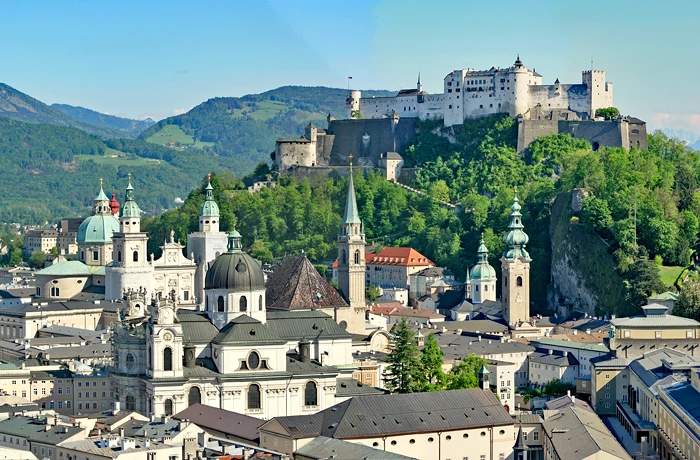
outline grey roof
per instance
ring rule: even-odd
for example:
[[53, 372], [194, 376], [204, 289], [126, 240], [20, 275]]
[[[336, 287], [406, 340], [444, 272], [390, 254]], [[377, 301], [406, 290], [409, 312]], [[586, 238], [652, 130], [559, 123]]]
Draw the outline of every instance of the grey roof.
[[445, 354], [445, 356], [452, 355], [456, 357], [464, 357], [472, 353], [482, 356], [487, 355], [493, 355], [517, 353], [528, 353], [534, 351], [535, 347], [523, 343], [518, 341], [510, 341], [504, 340], [502, 343], [500, 338], [490, 338], [482, 336], [480, 341], [478, 336], [464, 334], [459, 334], [455, 331], [445, 333], [439, 332], [434, 335]]
[[664, 313], [668, 308], [662, 305], [652, 303], [641, 308], [645, 311], [645, 316], [637, 316], [626, 318], [617, 318], [610, 321], [613, 326], [620, 327], [700, 327], [700, 323], [695, 320], [667, 314]]
[[543, 424], [546, 435], [552, 440], [552, 444], [559, 458], [568, 459], [587, 458], [602, 451], [616, 458], [627, 460], [631, 458], [594, 412], [576, 407], [571, 406], [560, 410], [546, 418]]
[[81, 346], [63, 346], [53, 347], [48, 350], [44, 351], [44, 354], [49, 356], [52, 359], [62, 360], [69, 359], [83, 359], [90, 358], [111, 357], [113, 352], [111, 343], [95, 343]]
[[517, 414], [513, 416], [516, 424], [522, 423], [523, 424], [541, 424], [543, 421], [542, 417], [538, 414], [530, 413], [520, 413], [522, 414]]
[[[498, 333], [508, 332], [508, 327], [498, 322], [486, 319], [488, 320], [449, 321], [442, 322], [437, 326], [440, 328], [444, 328], [450, 331], [454, 331], [460, 329], [464, 332], [481, 334]], [[429, 333], [432, 330], [428, 330]]]
[[88, 310], [99, 309], [104, 310], [105, 305], [113, 303], [111, 302], [100, 301], [99, 303], [84, 301], [66, 300], [68, 301], [49, 302], [45, 305], [27, 303], [11, 307], [3, 308], [1, 314], [5, 316], [25, 317], [28, 313], [34, 313], [46, 311], [55, 312], [90, 309]]
[[264, 290], [265, 281], [260, 262], [244, 252], [234, 250], [230, 250], [216, 258], [207, 271], [205, 283], [205, 289], [222, 289], [236, 291]]
[[145, 452], [163, 449], [172, 449], [173, 446], [152, 441], [146, 447], [146, 440], [135, 439], [135, 448], [123, 450], [119, 447], [108, 447], [104, 448], [100, 446], [100, 439], [91, 438], [81, 440], [62, 443], [61, 448], [84, 452], [88, 454], [112, 458], [117, 458], [123, 454], [138, 452]]
[[610, 351], [604, 343], [586, 343], [555, 339], [545, 338], [540, 338], [530, 342], [536, 345], [553, 346], [570, 348], [574, 349], [607, 353]]
[[[316, 412], [318, 413], [307, 415], [290, 416], [273, 418], [274, 421], [280, 424], [283, 429], [289, 434], [291, 438], [296, 439], [312, 438], [320, 435], [324, 418], [322, 412]], [[268, 422], [266, 422], [259, 427], [264, 430]]]
[[211, 343], [224, 345], [231, 344], [282, 344], [287, 342], [283, 340], [269, 328], [261, 322], [246, 315], [242, 315], [233, 319], [225, 326], [220, 331]]
[[403, 159], [401, 155], [399, 153], [395, 152], [386, 152], [385, 157], [386, 159], [393, 160], [401, 160]]
[[[531, 362], [561, 367], [579, 365], [579, 361], [570, 353], [565, 354], [559, 351], [545, 350], [546, 351], [538, 350], [531, 354], [529, 358]], [[550, 355], [549, 351], [553, 351]]]
[[29, 417], [17, 416], [6, 420], [0, 421], [0, 433], [25, 438], [32, 442], [36, 442], [53, 445], [63, 442], [84, 431], [84, 428], [69, 426], [53, 426], [46, 432], [46, 417], [39, 417], [35, 418]]
[[570, 406], [575, 406], [587, 410], [594, 411], [589, 404], [579, 398], [573, 398], [567, 395], [565, 395], [545, 402], [545, 408], [548, 410], [558, 410]]
[[296, 311], [292, 312], [280, 311], [277, 312], [267, 311], [267, 327], [283, 339], [289, 341], [294, 340], [322, 338], [344, 338], [351, 339], [351, 335], [340, 327], [329, 315], [319, 311]]
[[264, 422], [264, 420], [242, 414], [221, 409], [201, 404], [195, 404], [173, 416], [174, 419], [183, 420], [188, 420], [200, 427], [206, 429], [210, 429], [233, 436], [250, 441], [255, 444], [259, 444], [259, 433], [258, 429]]
[[134, 411], [130, 411], [122, 410], [115, 413], [110, 413], [105, 417], [99, 419], [99, 423], [109, 426], [117, 423], [125, 419], [130, 418], [135, 414], [138, 414]]
[[673, 371], [682, 368], [700, 367], [700, 361], [693, 357], [688, 357], [682, 352], [667, 348], [657, 350], [645, 353], [642, 357], [634, 360], [629, 364], [630, 370], [636, 374], [647, 387], [651, 387], [659, 380], [665, 377]]
[[69, 337], [92, 338], [99, 338], [102, 333], [107, 334], [107, 331], [103, 330], [98, 331], [94, 330], [58, 325], [49, 325], [38, 330], [39, 336], [60, 336]]
[[266, 303], [268, 309], [292, 310], [334, 307], [347, 307], [348, 305], [342, 297], [319, 273], [305, 256], [287, 256], [278, 264], [266, 285]]
[[368, 460], [417, 460], [413, 457], [408, 457], [377, 449], [359, 444], [331, 438], [319, 436], [295, 452], [295, 457], [298, 456], [305, 458], [321, 460], [331, 459], [338, 460], [355, 460], [359, 459]]
[[219, 334], [218, 330], [205, 315], [186, 310], [177, 310], [177, 317], [182, 327], [184, 345], [193, 344], [208, 344]]
[[430, 267], [422, 270], [410, 276], [434, 277], [454, 276], [454, 274], [446, 268], [442, 267]]
[[336, 397], [349, 397], [370, 395], [385, 394], [384, 390], [360, 383], [360, 382], [350, 377], [348, 378], [340, 378], [336, 379]]
[[693, 419], [696, 424], [700, 422], [700, 393], [692, 386], [691, 382], [686, 381], [686, 382], [675, 384], [661, 390], [679, 406]]
[[615, 358], [608, 356], [599, 356], [601, 357], [591, 358], [590, 363], [594, 365], [596, 369], [601, 368], [623, 368], [628, 366], [632, 362], [632, 358]]

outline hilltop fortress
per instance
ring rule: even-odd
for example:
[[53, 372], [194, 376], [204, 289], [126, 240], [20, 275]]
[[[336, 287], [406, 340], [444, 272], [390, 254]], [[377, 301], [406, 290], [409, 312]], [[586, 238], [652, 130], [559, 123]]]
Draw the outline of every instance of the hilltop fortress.
[[416, 134], [416, 120], [443, 119], [445, 128], [462, 125], [465, 120], [503, 113], [518, 119], [518, 152], [525, 150], [530, 143], [539, 137], [560, 133], [566, 133], [589, 141], [595, 151], [601, 146], [647, 149], [646, 122], [633, 117], [622, 117], [606, 121], [595, 117], [596, 109], [613, 107], [613, 84], [606, 80], [604, 70], [583, 70], [581, 83], [561, 84], [557, 78], [552, 85], [542, 85], [542, 75], [526, 67], [518, 56], [513, 65], [507, 68], [493, 67], [488, 70], [463, 69], [450, 72], [444, 79], [442, 93], [432, 94], [425, 92], [419, 75], [416, 89], [401, 89], [396, 96], [363, 98], [361, 91], [350, 90], [346, 103], [347, 111], [345, 120], [337, 120], [329, 114], [327, 131], [310, 124], [301, 138], [277, 140], [273, 161], [280, 171], [295, 168], [324, 168], [346, 165], [350, 153], [358, 157], [360, 165], [387, 168], [387, 177], [399, 174], [388, 171], [386, 158], [404, 150]]

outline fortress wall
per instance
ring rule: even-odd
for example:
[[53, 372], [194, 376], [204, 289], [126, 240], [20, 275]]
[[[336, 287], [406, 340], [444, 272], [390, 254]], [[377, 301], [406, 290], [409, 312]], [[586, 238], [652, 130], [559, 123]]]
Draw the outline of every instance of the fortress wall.
[[381, 118], [385, 115], [392, 113], [393, 109], [399, 112], [397, 108], [396, 97], [379, 97], [377, 98], [364, 98], [360, 99], [360, 112], [364, 118]]
[[[330, 157], [330, 165], [349, 165], [349, 155], [353, 154], [355, 163], [369, 165], [376, 167], [382, 153], [393, 151], [402, 152], [408, 144], [416, 135], [415, 118], [400, 118], [392, 131], [393, 119], [387, 118], [379, 119], [339, 120], [331, 120], [327, 132], [334, 136]], [[366, 133], [370, 138], [366, 141], [362, 140]]]
[[540, 137], [546, 136], [558, 133], [558, 122], [554, 120], [531, 120], [519, 119], [518, 126], [518, 133], [517, 150], [519, 153], [525, 150], [531, 142]]
[[601, 146], [629, 148], [629, 139], [626, 127], [627, 124], [619, 121], [559, 121], [558, 126], [559, 132], [569, 134], [573, 137], [584, 139], [590, 142], [594, 149], [596, 149]]
[[285, 142], [276, 144], [275, 162], [280, 169], [295, 165], [311, 166], [316, 163], [314, 148], [315, 150], [315, 144], [310, 142], [304, 142], [300, 140], [300, 142]]

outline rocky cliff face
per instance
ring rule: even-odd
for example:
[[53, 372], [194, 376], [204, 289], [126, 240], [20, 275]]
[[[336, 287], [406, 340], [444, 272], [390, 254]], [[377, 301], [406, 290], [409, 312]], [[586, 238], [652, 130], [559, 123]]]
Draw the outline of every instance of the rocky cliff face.
[[615, 264], [607, 244], [597, 235], [583, 225], [570, 221], [574, 214], [571, 208], [572, 196], [568, 193], [560, 194], [553, 204], [550, 225], [550, 230], [552, 249], [551, 274], [551, 287], [548, 294], [548, 306], [561, 315], [569, 315], [575, 312], [587, 313], [591, 315], [600, 315], [616, 313], [624, 308], [624, 295], [625, 291], [623, 281], [615, 272]]

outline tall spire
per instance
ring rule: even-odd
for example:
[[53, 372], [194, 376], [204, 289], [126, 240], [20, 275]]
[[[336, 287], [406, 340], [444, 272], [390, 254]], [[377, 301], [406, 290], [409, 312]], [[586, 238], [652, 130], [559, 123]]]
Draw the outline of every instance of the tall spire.
[[201, 205], [200, 210], [200, 217], [219, 217], [219, 208], [217, 204], [214, 200], [213, 193], [213, 188], [211, 184], [211, 174], [208, 174], [207, 177], [208, 182], [205, 188], [205, 202]]
[[507, 251], [502, 255], [507, 259], [514, 259], [520, 257], [530, 260], [530, 257], [525, 247], [529, 240], [528, 236], [523, 229], [521, 209], [517, 195], [517, 188], [515, 188], [513, 203], [511, 207], [511, 211], [510, 222], [508, 228], [508, 232], [504, 235], [503, 240], [507, 247]]
[[341, 224], [360, 224], [361, 222], [359, 215], [356, 199], [354, 187], [352, 160], [353, 156], [350, 154], [350, 178], [348, 188], [345, 211], [343, 219]]

